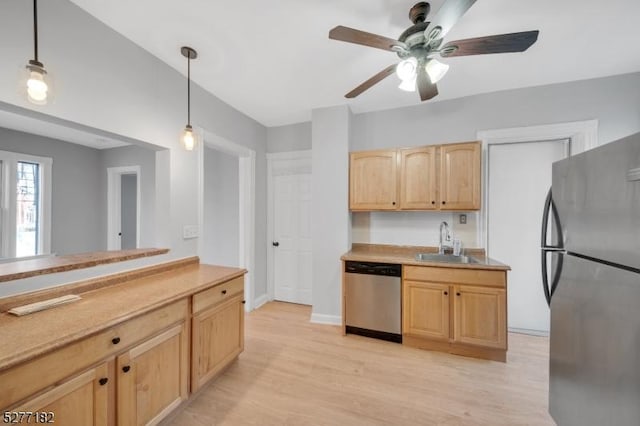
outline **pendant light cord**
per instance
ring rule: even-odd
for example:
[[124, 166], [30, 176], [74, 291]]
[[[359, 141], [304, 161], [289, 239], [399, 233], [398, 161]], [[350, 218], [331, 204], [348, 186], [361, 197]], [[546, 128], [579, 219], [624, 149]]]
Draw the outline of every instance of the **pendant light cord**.
[[188, 114], [188, 123], [186, 124], [190, 125], [190, 68], [191, 54], [189, 53], [187, 57], [188, 61], [188, 78], [187, 82], [188, 104], [187, 108]]
[[34, 25], [34, 57], [35, 55], [34, 61], [38, 62], [38, 33], [37, 12], [37, 0], [34, 0], [33, 3]]

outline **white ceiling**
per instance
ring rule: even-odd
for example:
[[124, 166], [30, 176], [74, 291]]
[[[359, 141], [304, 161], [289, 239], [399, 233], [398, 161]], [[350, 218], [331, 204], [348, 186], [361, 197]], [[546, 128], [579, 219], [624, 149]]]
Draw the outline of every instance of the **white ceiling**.
[[[199, 57], [192, 65], [192, 77], [194, 81], [232, 106], [267, 126], [276, 126], [309, 120], [313, 108], [349, 104], [355, 113], [420, 104], [418, 95], [397, 90], [397, 77], [391, 76], [353, 100], [346, 100], [342, 95], [398, 59], [393, 53], [327, 39], [329, 30], [339, 24], [394, 38], [410, 25], [408, 10], [417, 0], [254, 0], [232, 1], [188, 0], [70, 0], [185, 75], [186, 59], [178, 52], [181, 45], [189, 45], [198, 50]], [[541, 85], [640, 71], [640, 27], [637, 23], [640, 16], [640, 0], [478, 0], [447, 36], [445, 42], [457, 39], [537, 29], [541, 30], [538, 42], [524, 53], [451, 58], [443, 61], [451, 65], [449, 73], [438, 85], [440, 94], [431, 102], [508, 89]], [[444, 0], [433, 0], [430, 17], [439, 9]]]

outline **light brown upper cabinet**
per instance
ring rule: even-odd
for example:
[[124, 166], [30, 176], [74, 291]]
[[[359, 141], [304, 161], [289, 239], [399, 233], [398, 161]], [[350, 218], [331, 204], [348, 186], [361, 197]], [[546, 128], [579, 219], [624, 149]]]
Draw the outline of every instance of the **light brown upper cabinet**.
[[400, 161], [400, 209], [407, 210], [434, 210], [438, 209], [437, 201], [436, 180], [436, 154], [437, 148], [433, 146], [408, 149], [399, 149]]
[[481, 181], [481, 142], [469, 142], [452, 144], [400, 149], [354, 152], [350, 154], [350, 210], [357, 211], [402, 210], [457, 210], [468, 211], [480, 209]]
[[469, 143], [445, 145], [440, 147], [440, 200], [442, 210], [480, 210], [481, 177], [480, 173], [481, 165], [481, 147], [479, 142], [475, 143]]
[[350, 153], [350, 210], [397, 210], [397, 150], [381, 150]]

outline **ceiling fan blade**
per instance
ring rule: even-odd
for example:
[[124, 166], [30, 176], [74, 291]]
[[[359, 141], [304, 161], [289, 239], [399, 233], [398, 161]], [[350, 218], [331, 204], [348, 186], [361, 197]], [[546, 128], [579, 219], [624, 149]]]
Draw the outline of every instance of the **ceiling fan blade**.
[[430, 78], [425, 69], [423, 65], [418, 68], [417, 82], [418, 90], [422, 101], [428, 100], [438, 95], [437, 86], [431, 82]]
[[[428, 41], [444, 38], [455, 24], [477, 0], [447, 0], [440, 8], [424, 32], [425, 37]], [[441, 27], [438, 32], [431, 32], [438, 27]]]
[[539, 30], [505, 34], [467, 39], [451, 41], [441, 48], [441, 57], [447, 57], [464, 56], [485, 54], [522, 52], [526, 50], [537, 41]]
[[362, 93], [385, 78], [394, 73], [396, 68], [397, 64], [393, 64], [375, 75], [361, 84], [345, 95], [346, 98], [354, 98]]
[[342, 26], [338, 26], [329, 31], [329, 38], [336, 40], [343, 41], [366, 46], [373, 47], [388, 51], [393, 51], [393, 47], [397, 46], [406, 49], [405, 43], [390, 38]]

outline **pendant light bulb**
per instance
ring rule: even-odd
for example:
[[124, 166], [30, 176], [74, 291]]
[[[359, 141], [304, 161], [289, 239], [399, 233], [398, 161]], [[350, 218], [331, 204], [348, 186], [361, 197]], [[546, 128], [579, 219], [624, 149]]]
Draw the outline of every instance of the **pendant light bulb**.
[[186, 151], [193, 151], [195, 144], [195, 138], [194, 138], [192, 126], [188, 125], [187, 125], [184, 130], [182, 137], [182, 143]]
[[184, 45], [181, 49], [181, 53], [187, 60], [187, 124], [181, 137], [181, 142], [185, 150], [189, 151], [193, 151], [195, 146], [196, 141], [193, 132], [190, 119], [190, 92], [191, 94], [190, 85], [190, 60], [197, 58], [197, 52], [192, 48]]
[[403, 82], [409, 80], [415, 80], [417, 74], [418, 60], [414, 57], [409, 57], [398, 64], [396, 68], [396, 73]]
[[49, 85], [46, 77], [47, 73], [42, 63], [38, 59], [38, 43], [37, 0], [33, 0], [33, 20], [34, 24], [33, 28], [34, 38], [34, 59], [29, 61], [26, 67], [28, 74], [26, 86], [27, 92], [27, 99], [32, 103], [38, 105], [44, 105], [47, 103], [49, 91]]
[[42, 66], [34, 64], [31, 60], [27, 68], [29, 74], [27, 82], [27, 97], [30, 102], [39, 105], [43, 105], [47, 103], [47, 99], [49, 87], [46, 81], [46, 72]]
[[432, 84], [436, 83], [442, 79], [449, 69], [449, 65], [440, 62], [435, 59], [429, 59], [425, 66], [425, 70], [429, 76]]

